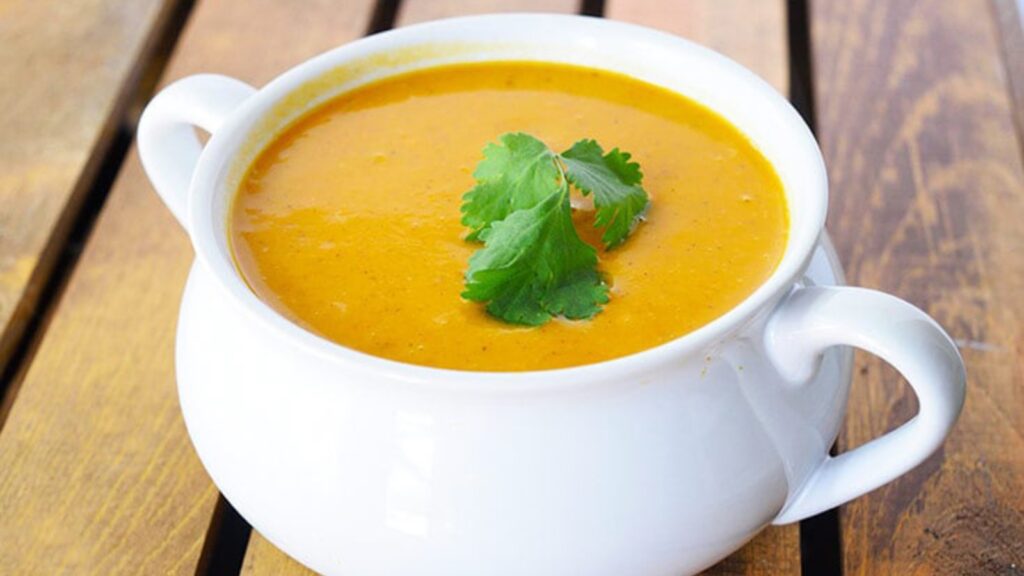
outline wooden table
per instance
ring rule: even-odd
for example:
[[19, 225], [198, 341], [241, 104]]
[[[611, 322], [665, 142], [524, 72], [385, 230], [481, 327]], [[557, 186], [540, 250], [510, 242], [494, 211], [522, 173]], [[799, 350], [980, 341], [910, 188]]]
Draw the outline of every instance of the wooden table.
[[[832, 196], [829, 226], [852, 282], [892, 292], [929, 311], [956, 337], [968, 366], [969, 392], [963, 417], [942, 449], [914, 472], [861, 499], [797, 526], [770, 528], [710, 574], [1024, 574], [1024, 37], [1015, 0], [345, 0], [35, 0], [8, 0], [0, 5], [0, 363], [0, 574], [299, 574], [307, 572], [260, 537], [220, 497], [192, 451], [178, 409], [173, 374], [173, 347], [177, 307], [192, 255], [188, 242], [143, 175], [131, 140], [141, 106], [160, 85], [195, 72], [220, 72], [259, 85], [309, 56], [377, 30], [458, 14], [504, 11], [582, 12], [662, 28], [708, 45], [746, 64], [791, 97], [816, 130], [829, 166]], [[867, 356], [858, 358], [849, 412], [837, 449], [853, 446], [896, 426], [916, 412], [915, 398], [890, 368]]]

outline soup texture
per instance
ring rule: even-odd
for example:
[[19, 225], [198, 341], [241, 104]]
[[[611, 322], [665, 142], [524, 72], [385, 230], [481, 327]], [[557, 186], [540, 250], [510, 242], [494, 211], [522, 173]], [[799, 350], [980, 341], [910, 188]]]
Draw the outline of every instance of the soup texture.
[[[708, 109], [680, 95], [622, 75], [580, 67], [524, 62], [501, 62], [438, 67], [389, 78], [346, 93], [310, 112], [278, 136], [257, 158], [242, 181], [233, 205], [229, 227], [238, 268], [255, 293], [279, 312], [305, 328], [345, 346], [380, 357], [425, 366], [478, 371], [519, 371], [568, 367], [617, 358], [662, 344], [699, 328], [741, 302], [772, 273], [785, 250], [789, 216], [781, 183], [771, 165], [736, 128]], [[488, 315], [483, 305], [461, 299], [468, 259], [481, 245], [463, 240], [468, 231], [460, 222], [461, 196], [475, 184], [472, 174], [486, 144], [505, 132], [528, 132], [558, 151], [585, 137], [630, 152], [641, 167], [651, 206], [646, 218], [623, 245], [606, 252], [593, 225], [593, 207], [579, 203], [573, 217], [581, 238], [598, 248], [599, 268], [610, 288], [610, 302], [590, 321], [555, 320], [536, 328], [509, 325]]]

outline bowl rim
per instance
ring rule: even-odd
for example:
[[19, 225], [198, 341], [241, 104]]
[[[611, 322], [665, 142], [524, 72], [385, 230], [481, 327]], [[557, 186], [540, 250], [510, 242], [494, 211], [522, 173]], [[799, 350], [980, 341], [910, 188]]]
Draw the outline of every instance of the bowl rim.
[[[824, 228], [828, 191], [824, 160], [812, 133], [793, 106], [769, 84], [744, 67], [717, 52], [684, 39], [646, 27], [587, 16], [515, 13], [444, 19], [381, 32], [322, 53], [284, 72], [247, 99], [212, 135], [201, 156], [190, 187], [187, 225], [198, 260], [245, 315], [255, 319], [285, 344], [352, 372], [371, 372], [395, 381], [477, 392], [553, 391], [592, 384], [631, 380], [666, 364], [704, 356], [708, 348], [746, 327], [792, 289], [809, 262]], [[806, 217], [795, 224], [791, 208], [789, 236], [783, 256], [773, 273], [743, 300], [707, 324], [674, 339], [634, 353], [594, 363], [561, 368], [507, 372], [462, 370], [418, 365], [380, 357], [338, 344], [301, 326], [271, 307], [250, 289], [232, 260], [226, 239], [218, 230], [215, 211], [218, 182], [222, 182], [248, 131], [273, 106], [305, 84], [358, 58], [382, 54], [400, 47], [431, 44], [455, 30], [476, 27], [495, 31], [515, 27], [531, 29], [556, 25], [566, 36], [601, 37], [602, 42], [645, 42], [701, 60], [720, 73], [744, 84], [746, 98], [765, 102], [795, 136], [812, 189], [806, 198]], [[746, 135], [742, 124], [725, 115], [726, 119]], [[788, 204], [793, 196], [786, 189]], [[802, 234], [795, 234], [799, 223]], [[700, 99], [682, 94], [703, 104]]]

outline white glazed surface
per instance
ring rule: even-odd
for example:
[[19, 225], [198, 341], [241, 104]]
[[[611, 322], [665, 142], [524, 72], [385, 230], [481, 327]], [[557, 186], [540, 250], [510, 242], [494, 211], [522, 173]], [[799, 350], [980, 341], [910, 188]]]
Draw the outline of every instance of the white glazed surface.
[[[220, 490], [261, 534], [305, 564], [325, 574], [552, 575], [678, 575], [699, 571], [741, 546], [777, 515], [793, 486], [819, 462], [836, 436], [849, 382], [850, 350], [831, 350], [813, 383], [793, 389], [768, 379], [758, 326], [715, 350], [631, 382], [524, 397], [506, 394], [446, 395], [396, 385], [386, 378], [342, 373], [328, 363], [296, 353], [239, 312], [197, 264], [186, 288], [178, 334], [178, 371], [181, 403], [195, 447]], [[827, 263], [819, 262], [816, 276], [822, 284], [835, 282]]]
[[[258, 531], [301, 562], [328, 574], [678, 575], [697, 571], [734, 551], [767, 523], [796, 521], [877, 487], [914, 467], [937, 447], [952, 426], [963, 400], [964, 368], [950, 339], [924, 313], [891, 296], [853, 288], [804, 287], [804, 276], [823, 232], [827, 192], [824, 168], [813, 138], [785, 100], [752, 74], [713, 52], [664, 34], [633, 26], [579, 17], [512, 15], [442, 21], [379, 35], [324, 54], [286, 73], [258, 92], [224, 77], [194, 76], [168, 87], [147, 108], [139, 127], [140, 154], [157, 190], [190, 232], [198, 257], [186, 291], [178, 331], [177, 366], [182, 409], [198, 454], [221, 490]], [[778, 269], [753, 295], [725, 315], [690, 335], [633, 356], [578, 368], [512, 374], [474, 373], [416, 367], [376, 358], [327, 342], [285, 320], [255, 297], [235, 271], [226, 240], [227, 208], [242, 169], [282, 125], [333, 94], [384, 75], [447, 61], [529, 59], [569, 62], [620, 71], [684, 93], [726, 116], [751, 138], [777, 169], [786, 189], [792, 220], [789, 245]], [[921, 414], [897, 430], [836, 459], [827, 456], [844, 411], [849, 368], [849, 351], [823, 353], [829, 345], [858, 345], [886, 358], [905, 374], [920, 398]], [[358, 71], [315, 92], [291, 111], [277, 105], [300, 87], [346, 67]], [[194, 124], [214, 133], [204, 151], [191, 132]], [[826, 265], [816, 281], [830, 284]]]

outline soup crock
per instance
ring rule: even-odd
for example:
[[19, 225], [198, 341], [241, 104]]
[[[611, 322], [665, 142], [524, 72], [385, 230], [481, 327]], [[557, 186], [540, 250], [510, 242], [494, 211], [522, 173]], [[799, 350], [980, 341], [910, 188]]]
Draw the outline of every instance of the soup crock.
[[[959, 414], [965, 391], [965, 371], [954, 343], [928, 315], [895, 297], [866, 289], [814, 285], [804, 274], [823, 233], [827, 202], [827, 175], [814, 137], [786, 100], [753, 73], [713, 51], [664, 33], [600, 19], [546, 15], [500, 15], [444, 20], [371, 36], [305, 61], [260, 89], [215, 74], [188, 77], [165, 88], [146, 108], [138, 132], [142, 162], [155, 188], [190, 235], [197, 257], [185, 290], [178, 327], [176, 368], [182, 411], [197, 453], [222, 493], [262, 535], [309, 567], [328, 574], [405, 575], [677, 575], [698, 571], [737, 549], [766, 525], [795, 522], [868, 492], [915, 467], [941, 444]], [[237, 185], [261, 148], [298, 117], [329, 98], [382, 77], [444, 63], [519, 60], [568, 63], [615, 71], [676, 91], [709, 107], [736, 125], [774, 165], [785, 187], [791, 220], [788, 247], [772, 276], [732, 310], [690, 334], [631, 356], [568, 369], [510, 373], [467, 372], [414, 366], [375, 357], [334, 344], [292, 323], [254, 295], [234, 266], [227, 233], [229, 208]], [[849, 364], [849, 345], [885, 358], [905, 376], [919, 399], [919, 414], [897, 429], [837, 457], [828, 455], [845, 410]], [[194, 134], [197, 126], [213, 135], [204, 147]]]

